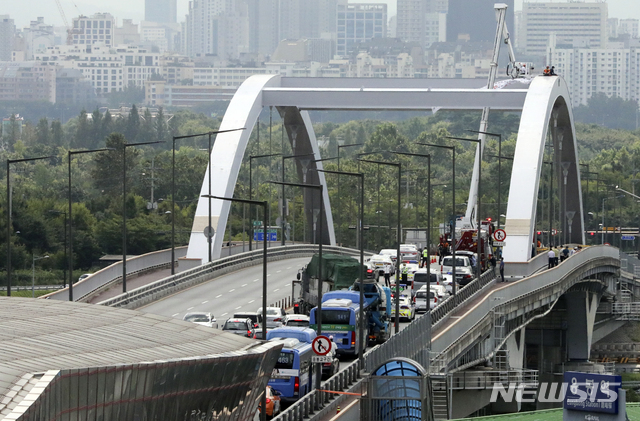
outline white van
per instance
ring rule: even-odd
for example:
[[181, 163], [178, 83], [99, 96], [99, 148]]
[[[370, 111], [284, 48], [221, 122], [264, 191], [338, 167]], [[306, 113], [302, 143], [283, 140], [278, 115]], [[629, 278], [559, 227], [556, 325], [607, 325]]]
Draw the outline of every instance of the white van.
[[395, 274], [395, 266], [390, 256], [386, 255], [372, 255], [369, 260], [370, 264], [370, 268], [378, 271], [379, 276], [384, 276], [384, 265], [390, 265], [391, 271], [391, 275]]
[[[469, 256], [461, 256], [456, 254], [455, 264], [456, 268], [456, 280], [459, 285], [464, 286], [473, 280], [473, 268]], [[445, 256], [442, 261], [441, 270], [442, 276], [446, 279], [451, 280], [453, 267], [453, 256]]]

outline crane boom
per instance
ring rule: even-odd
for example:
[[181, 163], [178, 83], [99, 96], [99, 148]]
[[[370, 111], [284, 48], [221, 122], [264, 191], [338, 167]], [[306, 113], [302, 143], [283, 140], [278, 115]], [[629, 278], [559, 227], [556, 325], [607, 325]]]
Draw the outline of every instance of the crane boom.
[[[503, 3], [495, 3], [494, 8], [496, 13], [497, 27], [494, 42], [494, 47], [486, 89], [494, 89], [495, 82], [498, 70], [498, 62], [501, 44], [504, 43], [508, 45], [510, 65], [515, 65], [515, 57], [506, 23], [506, 17], [507, 5]], [[475, 223], [477, 211], [478, 195], [477, 183], [479, 175], [479, 167], [482, 157], [482, 153], [484, 148], [486, 135], [480, 132], [477, 137], [480, 141], [477, 147], [471, 183], [465, 216], [462, 228], [477, 228]], [[490, 107], [483, 108], [479, 131], [482, 132], [487, 132]]]
[[72, 35], [73, 32], [71, 27], [69, 25], [65, 14], [61, 4], [60, 0], [56, 0], [56, 2], [58, 9], [63, 21], [63, 23], [66, 28], [67, 32], [67, 36], [66, 43], [67, 45], [71, 45], [73, 40]]

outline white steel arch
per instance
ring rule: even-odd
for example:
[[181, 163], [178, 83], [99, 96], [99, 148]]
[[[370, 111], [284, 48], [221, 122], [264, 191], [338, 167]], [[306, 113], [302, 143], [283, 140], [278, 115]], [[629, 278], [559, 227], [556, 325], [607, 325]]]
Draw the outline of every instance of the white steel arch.
[[[245, 80], [234, 96], [221, 123], [220, 131], [244, 127], [243, 131], [218, 134], [213, 148], [208, 171], [212, 171], [212, 195], [232, 197], [245, 150], [252, 130], [262, 109], [268, 106], [275, 106], [284, 118], [289, 140], [296, 140], [292, 133], [298, 133], [298, 146], [303, 142], [303, 152], [312, 152], [316, 159], [320, 159], [316, 140], [307, 109], [390, 110], [480, 109], [487, 107], [496, 110], [522, 110], [508, 202], [506, 228], [508, 237], [504, 255], [507, 262], [523, 262], [529, 260], [534, 237], [537, 195], [547, 133], [551, 135], [556, 155], [554, 173], [562, 174], [561, 164], [568, 165], [566, 206], [562, 209], [576, 211], [573, 220], [563, 228], [571, 232], [570, 242], [584, 243], [582, 204], [576, 142], [568, 90], [564, 80], [559, 77], [535, 77], [528, 88], [523, 84], [502, 84], [494, 89], [487, 90], [483, 81], [464, 79], [436, 79], [282, 78], [277, 75], [257, 75]], [[200, 197], [197, 207], [186, 259], [194, 259], [193, 265], [207, 262], [207, 240], [203, 233], [208, 223], [208, 199]], [[213, 259], [219, 258], [231, 202], [212, 200], [212, 224], [216, 233], [213, 239]], [[326, 243], [335, 244], [333, 223], [324, 173], [317, 173], [315, 181], [325, 186], [323, 194], [327, 229], [322, 235]], [[208, 194], [208, 173], [205, 172], [201, 195]]]
[[[507, 237], [503, 255], [507, 262], [525, 262], [531, 258], [535, 238], [534, 234], [536, 217], [538, 193], [546, 140], [549, 134], [553, 145], [554, 153], [553, 165], [559, 187], [563, 188], [562, 164], [568, 167], [566, 189], [566, 202], [561, 200], [563, 224], [571, 233], [568, 242], [584, 244], [583, 210], [575, 130], [567, 85], [561, 77], [540, 77], [534, 79], [531, 84], [522, 110], [512, 170], [505, 226]], [[566, 211], [576, 212], [569, 226], [566, 218]]]

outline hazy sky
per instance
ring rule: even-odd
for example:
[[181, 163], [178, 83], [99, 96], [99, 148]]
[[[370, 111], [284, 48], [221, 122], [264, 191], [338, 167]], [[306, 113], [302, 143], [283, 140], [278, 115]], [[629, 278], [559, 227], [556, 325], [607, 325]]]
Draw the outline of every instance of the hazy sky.
[[[88, 15], [98, 12], [109, 12], [115, 16], [120, 24], [123, 18], [130, 18], [137, 22], [144, 19], [144, 0], [60, 0], [62, 6], [69, 22], [76, 16], [80, 14]], [[24, 1], [8, 0], [0, 0], [0, 14], [9, 14], [15, 21], [17, 26], [21, 28], [28, 26], [30, 21], [39, 16], [45, 16], [45, 22], [57, 25], [62, 25], [62, 19], [58, 11], [55, 0], [28, 0]], [[609, 17], [628, 18], [640, 19], [640, 0], [608, 0], [609, 8]], [[349, 1], [355, 3], [387, 3], [389, 7], [389, 16], [395, 15], [396, 10], [396, 0], [361, 0]], [[178, 16], [181, 21], [188, 10], [188, 0], [178, 0]], [[522, 0], [516, 0], [516, 11], [521, 7]]]

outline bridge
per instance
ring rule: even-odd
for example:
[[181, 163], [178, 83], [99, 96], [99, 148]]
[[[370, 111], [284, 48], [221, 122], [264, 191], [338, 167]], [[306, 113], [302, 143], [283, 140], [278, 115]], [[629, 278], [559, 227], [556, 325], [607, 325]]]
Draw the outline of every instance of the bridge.
[[[604, 371], [606, 366], [589, 362], [594, 326], [606, 331], [608, 321], [628, 317], [638, 293], [636, 263], [630, 273], [629, 264], [634, 259], [609, 246], [589, 246], [552, 269], [547, 269], [546, 255], [531, 257], [531, 245], [534, 239], [538, 192], [545, 144], [553, 144], [555, 172], [566, 174], [566, 189], [559, 188], [562, 215], [572, 212], [572, 218], [562, 218], [563, 230], [568, 236], [567, 243], [584, 244], [583, 214], [576, 140], [567, 88], [561, 77], [536, 77], [527, 85], [517, 85], [506, 89], [480, 90], [477, 81], [458, 80], [290, 79], [273, 76], [254, 76], [244, 83], [232, 101], [222, 122], [221, 130], [244, 127], [248, 130], [219, 134], [212, 152], [216, 159], [207, 170], [217, 179], [212, 196], [231, 197], [251, 131], [262, 108], [275, 106], [284, 119], [287, 134], [295, 155], [310, 153], [321, 159], [307, 109], [492, 109], [522, 111], [508, 202], [505, 227], [510, 240], [504, 251], [508, 284], [499, 284], [491, 271], [485, 272], [431, 312], [412, 323], [385, 343], [372, 349], [323, 384], [323, 391], [313, 391], [283, 413], [278, 419], [294, 421], [309, 416], [319, 419], [347, 398], [335, 396], [331, 391], [358, 391], [366, 385], [366, 375], [390, 358], [401, 356], [415, 360], [430, 373], [430, 396], [434, 420], [468, 415], [486, 405], [493, 381], [516, 381], [533, 388], [544, 375], [555, 380], [555, 374], [568, 367]], [[208, 223], [208, 200], [199, 199], [189, 245], [179, 264], [192, 268], [102, 303], [116, 307], [135, 308], [241, 267], [259, 264], [256, 251], [219, 259], [229, 208], [229, 202], [213, 200], [212, 219], [215, 225], [214, 254], [216, 261], [205, 264], [208, 246], [204, 232]], [[326, 185], [322, 172], [307, 171], [322, 164], [300, 159], [296, 161], [301, 183]], [[326, 187], [322, 192], [324, 199], [325, 230], [317, 239], [330, 247], [335, 245], [330, 202]], [[309, 255], [317, 246], [309, 245], [270, 250], [270, 259], [290, 258], [292, 252]], [[313, 193], [304, 198], [309, 231], [313, 218]], [[497, 412], [519, 411], [517, 404], [497, 402], [493, 409]], [[208, 174], [204, 174], [203, 195], [208, 193]], [[622, 301], [630, 307], [621, 307], [614, 303]], [[606, 308], [606, 315], [597, 312], [599, 307]], [[335, 252], [349, 252], [336, 247]]]

